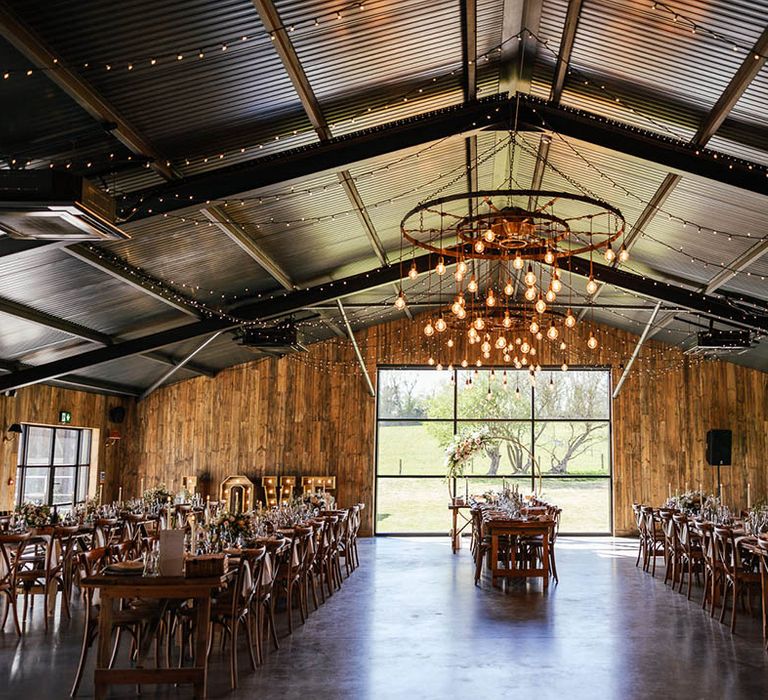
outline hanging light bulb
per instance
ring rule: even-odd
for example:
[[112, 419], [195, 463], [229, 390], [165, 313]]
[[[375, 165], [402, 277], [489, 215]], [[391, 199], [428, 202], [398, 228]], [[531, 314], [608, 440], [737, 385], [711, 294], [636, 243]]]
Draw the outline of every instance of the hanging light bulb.
[[533, 287], [527, 287], [524, 296], [526, 300], [530, 301], [534, 301], [536, 298], [538, 293], [536, 287], [532, 286]]
[[459, 312], [462, 308], [458, 301], [454, 301], [451, 307], [451, 311], [453, 314], [458, 316]]
[[619, 251], [618, 258], [619, 262], [624, 263], [628, 261], [629, 257], [629, 251], [624, 244], [622, 244]]
[[473, 274], [470, 278], [467, 288], [470, 293], [476, 293], [478, 289], [478, 285], [476, 280], [475, 279], [474, 275]]
[[592, 332], [590, 332], [590, 335], [587, 344], [590, 349], [595, 350], [598, 346], [598, 341], [596, 337], [594, 336]]
[[607, 245], [605, 250], [604, 255], [606, 262], [611, 263], [616, 259], [616, 255], [611, 245], [610, 240]]
[[460, 260], [457, 265], [457, 272], [459, 272], [463, 275], [467, 274], [468, 268], [468, 267], [465, 261], [464, 260]]
[[457, 269], [454, 273], [454, 277], [457, 282], [461, 282], [463, 280], [464, 276], [464, 275], [461, 271]]
[[403, 310], [406, 306], [407, 301], [405, 295], [401, 289], [395, 300], [394, 304], [395, 308], [399, 310]]
[[513, 268], [517, 270], [522, 270], [524, 266], [524, 262], [522, 257], [519, 251], [517, 251], [513, 260]]
[[424, 334], [429, 337], [433, 335], [434, 333], [434, 328], [430, 318], [424, 328]]
[[555, 340], [559, 337], [559, 332], [557, 328], [553, 325], [551, 325], [547, 331], [547, 337], [551, 340]]
[[568, 365], [564, 362], [561, 366], [561, 371], [563, 372], [567, 372], [568, 368]]
[[438, 363], [436, 367], [437, 372], [438, 371], [442, 371], [443, 369], [443, 365], [440, 363]]
[[509, 279], [506, 284], [503, 291], [506, 296], [511, 296], [514, 292], [514, 287], [511, 279]]
[[536, 334], [539, 330], [540, 329], [539, 325], [535, 319], [533, 319], [529, 327], [531, 334]]
[[[504, 353], [503, 357], [504, 361], [508, 363], [511, 361], [511, 357], [508, 354]], [[506, 385], [506, 377], [504, 380], [504, 384]]]
[[483, 355], [484, 359], [490, 359], [491, 355], [490, 356], [490, 352], [483, 352]]
[[448, 339], [447, 344], [446, 342], [447, 347], [451, 348], [455, 346], [453, 345], [455, 344], [453, 339]]
[[568, 347], [567, 346], [566, 342], [561, 340], [559, 347], [560, 350], [564, 350]]
[[479, 316], [474, 319], [473, 324], [475, 328], [479, 331], [484, 329], [485, 327], [485, 322], [483, 318]]
[[536, 282], [536, 276], [534, 272], [531, 264], [529, 264], [527, 271], [524, 277], [524, 280], [527, 286], [530, 287], [534, 286]]
[[468, 366], [468, 362], [465, 358], [464, 360], [462, 360], [461, 365], [464, 369], [465, 368]]
[[478, 359], [475, 364], [477, 368], [482, 367], [482, 363], [481, 360]]
[[542, 369], [540, 364], [537, 364], [535, 368], [536, 373], [537, 372], [541, 372], [541, 368]]
[[487, 306], [491, 307], [495, 306], [496, 302], [496, 299], [494, 295], [493, 289], [489, 289], [485, 302]]
[[435, 329], [439, 332], [441, 333], [445, 331], [447, 327], [447, 324], [442, 315], [438, 318], [438, 319], [435, 324]]
[[521, 360], [521, 366], [526, 366], [528, 365], [528, 361], [527, 357], [524, 356]]
[[589, 295], [594, 295], [598, 288], [598, 284], [594, 279], [592, 275], [590, 275], [589, 279], [586, 286], [586, 290]]
[[[449, 372], [453, 372], [453, 368], [454, 370], [452, 363], [449, 363], [448, 368], [447, 368]], [[453, 374], [450, 378], [451, 382], [455, 381], [454, 380]]]
[[470, 327], [468, 331], [468, 336], [471, 342], [473, 343], [477, 340], [479, 339], [479, 335], [474, 327]]
[[495, 234], [492, 228], [488, 228], [484, 233], [484, 238], [486, 242], [491, 243], [495, 240]]
[[446, 268], [443, 257], [440, 257], [436, 266], [435, 271], [438, 275], [442, 275], [446, 273]]
[[553, 251], [549, 248], [548, 247], [545, 254], [544, 259], [547, 264], [553, 264], [555, 260], [555, 256]]
[[486, 353], [490, 352], [491, 348], [491, 347], [490, 343], [486, 340], [481, 345], [481, 352]]
[[507, 344], [506, 338], [503, 336], [499, 336], [495, 342], [495, 345], [496, 349], [500, 349], [500, 350], [505, 348]]
[[[540, 331], [535, 334], [535, 335], [536, 340], [540, 340], [539, 341], [543, 339], [543, 335]], [[531, 354], [534, 355], [536, 354], [536, 348], [532, 346], [531, 350]]]
[[431, 356], [428, 360], [428, 364], [431, 366], [434, 366], [435, 362], [435, 361]]
[[502, 325], [506, 328], [510, 328], [512, 324], [512, 320], [511, 319], [508, 311], [505, 311], [503, 320], [502, 321]]
[[515, 338], [515, 344], [519, 346], [522, 342], [522, 338], [518, 336], [518, 337]]
[[556, 295], [553, 289], [550, 287], [546, 293], [545, 298], [545, 299], [549, 304], [554, 303], [556, 299]]
[[550, 285], [551, 289], [556, 293], [560, 293], [562, 289], [562, 283], [559, 276], [559, 273], [555, 269]]
[[515, 365], [516, 369], [521, 369], [522, 365], [522, 364], [516, 355], [515, 358], [513, 360], [513, 364]]
[[462, 319], [466, 317], [467, 313], [464, 307], [460, 306], [457, 313], [457, 318]]
[[565, 325], [569, 328], [573, 328], [576, 324], [577, 321], [570, 308], [568, 308], [565, 320]]
[[539, 298], [536, 302], [535, 306], [535, 310], [540, 314], [543, 314], [546, 310], [547, 306], [545, 301], [540, 296]]
[[524, 354], [528, 354], [531, 349], [531, 347], [527, 341], [523, 341], [520, 347], [521, 352]]
[[412, 262], [411, 266], [409, 270], [408, 275], [410, 279], [416, 279], [419, 273], [418, 272], [415, 262]]
[[485, 249], [485, 245], [481, 239], [477, 239], [474, 245], [474, 249], [476, 253], [481, 254], [483, 253]]

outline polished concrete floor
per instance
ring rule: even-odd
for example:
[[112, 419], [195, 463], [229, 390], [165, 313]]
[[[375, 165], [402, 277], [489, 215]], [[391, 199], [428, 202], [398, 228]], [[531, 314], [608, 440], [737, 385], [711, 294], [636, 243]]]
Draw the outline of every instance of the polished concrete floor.
[[[539, 583], [503, 592], [473, 586], [470, 557], [466, 549], [453, 557], [447, 539], [380, 538], [360, 542], [361, 567], [344, 583], [343, 588], [290, 637], [283, 636], [279, 652], [268, 652], [264, 666], [252, 673], [244, 649], [241, 655], [240, 689], [230, 693], [224, 656], [213, 652], [209, 696], [235, 698], [298, 698], [304, 700], [386, 698], [516, 697], [576, 699], [587, 698], [751, 699], [768, 697], [768, 654], [763, 653], [758, 622], [745, 614], [736, 637], [692, 602], [634, 567], [636, 542], [629, 540], [563, 538], [557, 545], [561, 583], [542, 595]], [[81, 630], [76, 612], [71, 623], [58, 619], [47, 635], [43, 633], [38, 605], [24, 640], [18, 642], [9, 623], [0, 638], [0, 666], [4, 683], [0, 682], [0, 697], [43, 700], [67, 697], [77, 658]], [[190, 688], [145, 689], [141, 698], [191, 698]], [[90, 665], [79, 696], [92, 697]], [[135, 697], [134, 688], [122, 688], [111, 697]]]

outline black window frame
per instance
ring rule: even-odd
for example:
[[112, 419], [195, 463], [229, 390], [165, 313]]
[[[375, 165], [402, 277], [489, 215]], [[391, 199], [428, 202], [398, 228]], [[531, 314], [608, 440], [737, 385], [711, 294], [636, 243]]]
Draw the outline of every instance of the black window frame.
[[[608, 424], [609, 458], [608, 473], [595, 475], [566, 474], [552, 475], [540, 475], [542, 480], [594, 479], [609, 480], [609, 530], [605, 532], [561, 532], [562, 535], [586, 537], [612, 535], [614, 527], [613, 461], [613, 425], [612, 376], [611, 367], [607, 365], [569, 366], [568, 371], [594, 371], [606, 373], [608, 381], [608, 418], [536, 418], [535, 387], [531, 386], [531, 410], [529, 418], [458, 418], [458, 377], [460, 372], [475, 370], [472, 366], [438, 370], [434, 366], [413, 364], [393, 365], [377, 365], [377, 387], [381, 386], [381, 371], [429, 370], [453, 373], [453, 418], [379, 418], [379, 398], [377, 394], [374, 448], [374, 509], [373, 520], [375, 536], [427, 536], [444, 537], [450, 533], [422, 532], [380, 532], [378, 525], [378, 483], [380, 479], [446, 479], [441, 475], [422, 474], [418, 475], [379, 474], [379, 426], [386, 423], [427, 422], [452, 422], [455, 436], [461, 423], [529, 422], [531, 431], [531, 451], [535, 458], [535, 428], [537, 423], [567, 422], [603, 422]], [[464, 475], [462, 479], [487, 481], [504, 479], [511, 480], [530, 478], [532, 491], [536, 490], [536, 482], [539, 478], [532, 469], [531, 475]], [[502, 365], [483, 365], [479, 371], [522, 371]], [[562, 370], [558, 365], [541, 366], [542, 372]], [[453, 478], [450, 493], [457, 496], [457, 479]]]
[[[88, 428], [27, 423], [23, 423], [17, 458], [16, 481], [16, 506], [20, 506], [25, 500], [24, 496], [28, 469], [47, 469], [47, 498], [44, 504], [56, 509], [66, 511], [85, 501], [88, 497], [88, 486], [90, 482], [93, 450], [93, 430]], [[29, 464], [30, 428], [51, 430], [50, 446], [47, 464]], [[74, 464], [67, 463], [55, 464], [57, 432], [77, 432]], [[54, 504], [54, 484], [56, 473], [58, 469], [74, 469], [73, 489], [71, 494], [71, 500]], [[86, 436], [88, 442], [87, 461], [81, 460]], [[85, 481], [84, 499], [78, 500], [82, 477]]]

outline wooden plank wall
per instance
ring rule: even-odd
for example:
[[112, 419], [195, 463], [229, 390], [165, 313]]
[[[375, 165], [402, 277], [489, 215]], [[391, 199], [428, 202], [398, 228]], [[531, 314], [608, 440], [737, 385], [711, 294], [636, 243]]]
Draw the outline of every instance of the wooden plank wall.
[[[229, 473], [262, 474], [337, 474], [339, 502], [345, 505], [360, 501], [367, 503], [365, 532], [371, 532], [374, 462], [375, 406], [357, 369], [349, 342], [335, 339], [313, 346], [305, 356], [257, 361], [226, 370], [213, 379], [197, 378], [160, 389], [138, 406], [135, 427], [121, 475], [126, 489], [135, 489], [141, 474], [150, 481], [210, 471], [216, 484]], [[690, 360], [677, 349], [649, 341], [613, 406], [614, 476], [614, 527], [617, 535], [634, 530], [630, 504], [636, 500], [658, 504], [666, 498], [669, 482], [675, 489], [702, 483], [711, 488], [715, 486], [714, 470], [704, 465], [705, 433], [710, 428], [731, 428], [734, 432], [734, 468], [722, 470], [728, 501], [744, 505], [747, 479], [752, 482], [753, 494], [768, 494], [766, 459], [768, 452], [767, 374], [725, 362]], [[425, 339], [421, 323], [404, 320], [372, 327], [357, 334], [365, 360], [375, 382], [376, 364], [424, 363], [430, 352], [444, 362], [476, 359], [477, 347], [467, 348], [457, 336], [452, 358], [435, 352], [442, 339]], [[569, 363], [610, 365], [616, 383], [638, 337], [609, 327], [592, 326], [601, 341], [598, 351], [570, 352]], [[541, 364], [562, 364], [563, 354], [551, 343], [543, 341], [539, 356]], [[589, 329], [581, 323], [568, 343], [583, 346]]]
[[[120, 405], [126, 406], [130, 400], [44, 385], [35, 385], [19, 389], [15, 397], [0, 396], [0, 428], [5, 438], [7, 429], [11, 423], [33, 423], [51, 425], [58, 425], [59, 410], [68, 410], [72, 415], [71, 425], [61, 427], [81, 427], [96, 428], [101, 431], [94, 447], [98, 452], [99, 469], [107, 472], [109, 478], [123, 461], [121, 453], [123, 440], [107, 449], [105, 437], [112, 428], [124, 433], [126, 424], [116, 425], [109, 422], [108, 413], [110, 407]], [[9, 482], [15, 479], [19, 439], [15, 437], [10, 441], [0, 442], [0, 510], [13, 508], [15, 485]], [[109, 480], [104, 488], [109, 488]]]
[[[303, 356], [255, 361], [222, 371], [216, 378], [197, 378], [162, 388], [138, 405], [122, 401], [129, 413], [120, 430], [124, 437], [119, 446], [105, 450], [103, 438], [98, 449], [107, 473], [106, 494], [115, 498], [119, 484], [128, 496], [138, 492], [142, 475], [148, 483], [210, 471], [214, 489], [227, 474], [336, 474], [340, 504], [367, 503], [365, 531], [370, 533], [372, 521], [375, 427], [375, 404], [355, 366], [351, 345], [340, 338], [312, 346]], [[733, 468], [722, 470], [727, 499], [737, 506], [745, 505], [747, 480], [751, 482], [754, 496], [768, 496], [768, 374], [724, 362], [691, 360], [674, 348], [649, 341], [613, 406], [614, 488], [614, 524], [617, 535], [633, 531], [631, 504], [635, 500], [658, 504], [666, 498], [669, 483], [675, 489], [704, 483], [710, 489], [715, 487], [714, 470], [704, 464], [705, 432], [710, 428], [731, 428], [734, 432]], [[20, 390], [16, 398], [0, 397], [0, 425], [26, 421], [56, 424], [60, 408], [72, 411], [72, 425], [111, 429], [106, 413], [109, 407], [121, 403], [119, 399], [37, 385]], [[444, 338], [427, 340], [421, 330], [423, 323], [404, 320], [372, 327], [356, 334], [375, 383], [376, 364], [423, 363], [432, 351], [443, 363], [476, 357], [458, 336], [452, 358], [435, 352]], [[568, 363], [610, 365], [615, 383], [638, 338], [617, 329], [594, 326], [601, 343], [597, 352], [570, 353]], [[0, 444], [2, 463], [2, 500], [9, 507], [13, 488], [7, 483], [16, 465], [16, 441]], [[545, 340], [539, 354], [540, 363], [561, 365], [562, 353]], [[568, 343], [582, 346], [589, 330], [581, 323]]]

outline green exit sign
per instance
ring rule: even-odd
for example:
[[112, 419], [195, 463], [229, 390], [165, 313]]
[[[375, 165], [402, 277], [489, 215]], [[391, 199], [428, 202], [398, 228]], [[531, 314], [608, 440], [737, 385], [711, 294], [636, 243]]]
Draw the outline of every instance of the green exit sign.
[[65, 424], [71, 423], [71, 419], [72, 417], [70, 412], [68, 411], [60, 411], [59, 416], [59, 422], [62, 423], [67, 423]]

